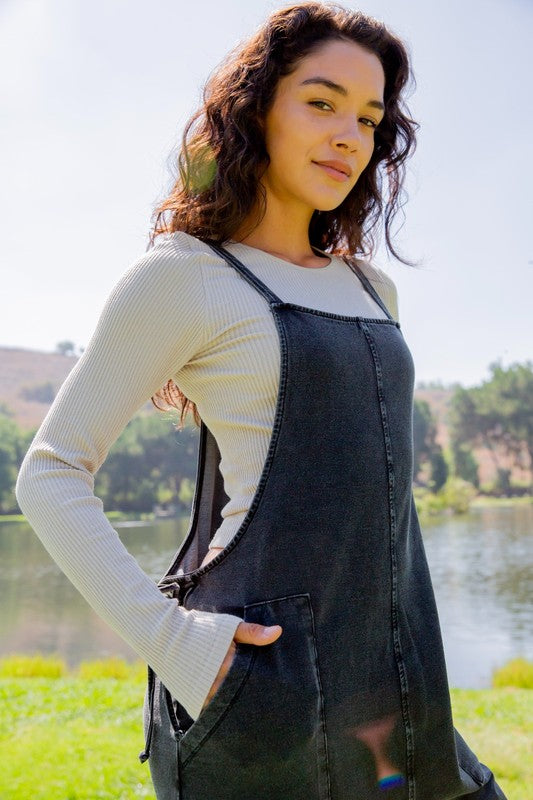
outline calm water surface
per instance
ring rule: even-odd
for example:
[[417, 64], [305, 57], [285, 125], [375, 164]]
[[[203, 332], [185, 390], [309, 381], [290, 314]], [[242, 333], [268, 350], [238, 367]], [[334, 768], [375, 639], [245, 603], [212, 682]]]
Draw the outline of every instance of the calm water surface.
[[[533, 659], [533, 610], [530, 600], [533, 588], [533, 506], [518, 507], [477, 509], [467, 516], [424, 527], [424, 538], [439, 610], [451, 686], [476, 688], [490, 685], [492, 669], [518, 654]], [[25, 523], [0, 523], [0, 654], [43, 652], [61, 654], [71, 667], [80, 661], [117, 654], [132, 660], [137, 658], [130, 648], [99, 619], [50, 558], [31, 529]], [[153, 579], [159, 578], [165, 571], [188, 526], [188, 518], [147, 523], [130, 523], [116, 527], [124, 544]]]

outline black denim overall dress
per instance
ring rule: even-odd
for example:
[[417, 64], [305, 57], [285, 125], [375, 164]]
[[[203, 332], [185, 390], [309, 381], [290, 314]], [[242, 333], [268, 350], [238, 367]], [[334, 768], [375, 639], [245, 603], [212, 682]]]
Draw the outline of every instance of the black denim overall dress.
[[488, 768], [481, 764], [454, 730], [438, 618], [412, 494], [412, 445], [413, 363], [401, 331], [360, 269], [353, 266], [363, 285], [388, 316], [384, 319], [343, 316], [284, 303], [230, 253], [208, 242], [268, 303], [277, 327], [281, 351], [280, 382], [272, 434], [264, 467], [249, 511], [231, 542], [204, 567], [198, 568], [222, 519], [220, 512], [227, 499], [218, 467], [220, 455], [212, 433], [202, 424], [196, 489], [189, 532], [159, 587], [188, 609], [230, 613], [263, 625], [281, 624], [283, 631], [278, 640], [264, 647], [238, 643], [230, 671], [195, 722], [150, 670], [145, 702], [146, 748], [139, 758], [148, 759], [158, 800], [367, 800], [385, 796], [395, 800], [440, 800], [467, 797], [471, 800], [504, 798]]

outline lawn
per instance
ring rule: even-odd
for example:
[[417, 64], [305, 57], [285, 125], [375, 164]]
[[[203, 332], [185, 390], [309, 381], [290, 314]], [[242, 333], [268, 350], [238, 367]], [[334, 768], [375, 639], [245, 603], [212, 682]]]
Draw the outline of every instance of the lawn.
[[[150, 780], [148, 764], [141, 765], [137, 757], [143, 746], [142, 725], [143, 678], [137, 674], [126, 679], [79, 677], [42, 678], [4, 677], [0, 679], [0, 721], [2, 760], [0, 779], [0, 799], [9, 800], [132, 800], [136, 798], [155, 798]], [[533, 717], [533, 691], [526, 689], [502, 688], [486, 690], [452, 690], [452, 696], [456, 726], [483, 762], [490, 765], [510, 800], [533, 800], [533, 761], [526, 723]]]

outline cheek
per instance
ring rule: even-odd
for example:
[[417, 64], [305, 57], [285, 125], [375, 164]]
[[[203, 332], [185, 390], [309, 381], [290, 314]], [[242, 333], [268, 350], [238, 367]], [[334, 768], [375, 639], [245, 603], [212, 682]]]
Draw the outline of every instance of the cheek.
[[287, 106], [278, 109], [276, 114], [270, 117], [268, 126], [265, 132], [265, 140], [267, 151], [272, 159], [294, 166], [296, 162], [308, 153], [313, 140], [316, 139], [316, 135], [309, 123], [309, 119], [304, 110], [302, 111]]
[[361, 152], [361, 172], [367, 166], [371, 159], [375, 148], [374, 136], [371, 133], [368, 137], [368, 141], [365, 143], [364, 147]]

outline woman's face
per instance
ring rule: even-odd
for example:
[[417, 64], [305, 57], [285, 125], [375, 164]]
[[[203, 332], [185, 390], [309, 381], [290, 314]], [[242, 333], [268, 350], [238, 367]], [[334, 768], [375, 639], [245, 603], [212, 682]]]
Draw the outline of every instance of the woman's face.
[[[311, 216], [314, 210], [331, 210], [340, 205], [352, 189], [371, 158], [374, 146], [374, 130], [383, 117], [384, 70], [378, 57], [355, 43], [331, 39], [300, 61], [296, 69], [279, 81], [272, 105], [264, 120], [265, 145], [271, 161], [261, 179], [267, 193], [285, 206], [288, 212], [305, 213]], [[324, 162], [338, 162], [328, 167]]]

